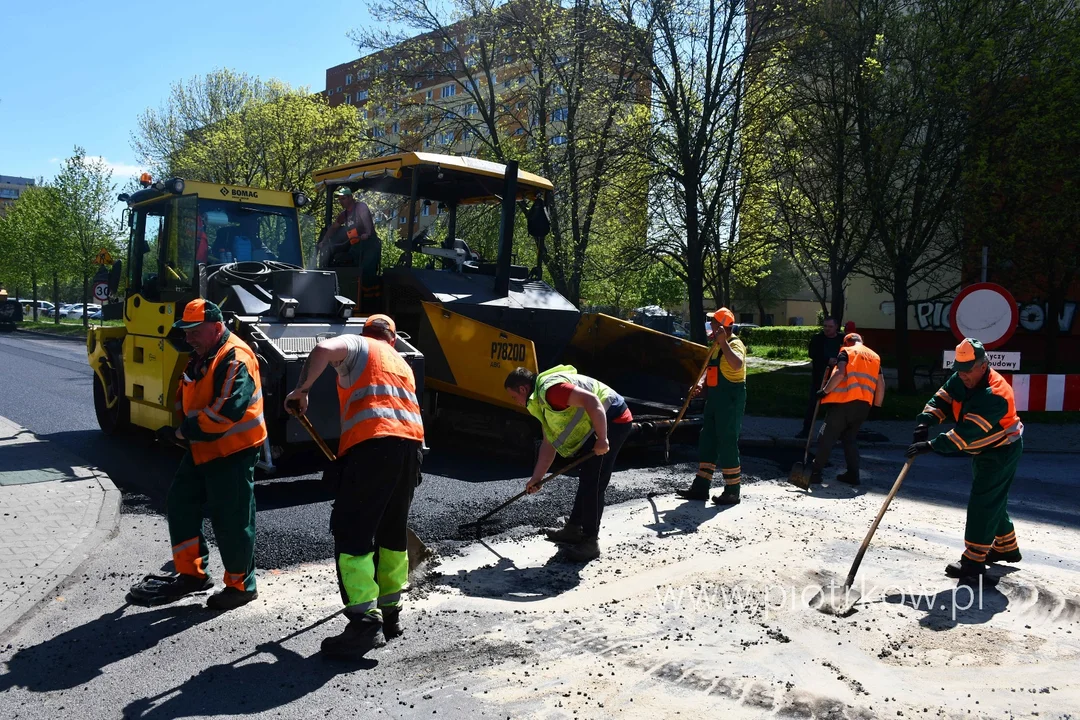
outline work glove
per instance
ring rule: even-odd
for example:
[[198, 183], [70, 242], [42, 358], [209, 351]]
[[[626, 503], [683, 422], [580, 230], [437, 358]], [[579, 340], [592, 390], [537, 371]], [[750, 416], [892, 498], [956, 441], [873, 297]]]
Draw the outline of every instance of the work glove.
[[905, 458], [913, 458], [923, 454], [933, 452], [931, 444], [926, 441], [919, 441], [921, 442], [916, 442], [909, 446], [905, 452]]
[[929, 426], [920, 424], [915, 429], [913, 435], [913, 443], [917, 443], [926, 442], [928, 439]]
[[822, 388], [817, 391], [816, 395], [819, 399], [823, 399], [824, 398], [829, 394], [828, 391], [823, 388]]

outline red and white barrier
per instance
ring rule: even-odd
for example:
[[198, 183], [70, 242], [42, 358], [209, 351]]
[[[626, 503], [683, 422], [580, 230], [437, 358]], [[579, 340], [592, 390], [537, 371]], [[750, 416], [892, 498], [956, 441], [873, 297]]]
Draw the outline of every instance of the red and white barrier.
[[1003, 377], [1010, 383], [1014, 392], [1015, 410], [1020, 411], [1080, 411], [1080, 375], [1014, 374], [1003, 373]]

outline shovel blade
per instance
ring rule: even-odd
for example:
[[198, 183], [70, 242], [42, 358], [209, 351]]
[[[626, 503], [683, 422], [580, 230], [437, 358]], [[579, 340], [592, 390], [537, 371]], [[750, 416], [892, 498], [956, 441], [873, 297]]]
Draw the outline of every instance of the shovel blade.
[[413, 572], [416, 568], [426, 562], [434, 556], [434, 552], [419, 538], [410, 527], [407, 531], [407, 550], [409, 573]]
[[809, 478], [805, 470], [803, 462], [796, 462], [793, 466], [789, 474], [789, 482], [799, 488], [805, 490], [809, 489]]
[[861, 593], [852, 587], [831, 585], [822, 589], [810, 600], [810, 607], [828, 615], [845, 616], [849, 614], [861, 597]]

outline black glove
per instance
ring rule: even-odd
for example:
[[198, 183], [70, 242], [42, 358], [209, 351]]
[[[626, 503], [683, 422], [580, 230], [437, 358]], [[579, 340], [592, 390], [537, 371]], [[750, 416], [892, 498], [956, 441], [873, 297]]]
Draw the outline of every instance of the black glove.
[[828, 391], [823, 388], [817, 391], [816, 395], [819, 399], [823, 399], [824, 398], [829, 394]]
[[927, 442], [928, 438], [929, 427], [920, 423], [915, 429], [913, 435], [913, 443]]
[[170, 426], [165, 426], [157, 429], [156, 436], [157, 440], [163, 444], [172, 446], [180, 444], [175, 435], [175, 429]]
[[933, 450], [931, 444], [926, 441], [923, 441], [914, 443], [908, 447], [905, 453], [905, 458], [913, 458], [919, 455], [926, 454], [934, 451]]

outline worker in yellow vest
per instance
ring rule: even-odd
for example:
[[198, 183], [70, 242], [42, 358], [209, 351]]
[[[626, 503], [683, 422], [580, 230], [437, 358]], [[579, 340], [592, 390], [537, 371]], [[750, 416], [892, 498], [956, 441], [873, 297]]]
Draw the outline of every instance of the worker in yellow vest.
[[379, 314], [367, 317], [361, 335], [340, 335], [320, 342], [308, 357], [295, 388], [285, 399], [289, 411], [304, 413], [308, 407], [308, 391], [329, 364], [336, 370], [341, 422], [335, 497], [331, 519], [340, 592], [349, 622], [342, 634], [324, 639], [321, 652], [331, 659], [356, 659], [401, 633], [399, 621], [401, 593], [408, 579], [407, 521], [414, 490], [419, 481], [424, 431], [413, 371], [396, 350], [396, 325], [391, 317]]
[[734, 505], [740, 503], [741, 474], [741, 462], [738, 443], [746, 400], [746, 347], [734, 333], [734, 314], [728, 308], [720, 308], [713, 313], [710, 322], [712, 333], [716, 343], [709, 360], [705, 376], [692, 391], [696, 394], [706, 392], [705, 416], [699, 440], [699, 468], [690, 488], [676, 491], [681, 497], [692, 500], [706, 500], [719, 462], [724, 484], [723, 492], [711, 498], [716, 505]]
[[167, 510], [175, 574], [150, 575], [130, 590], [129, 600], [137, 604], [154, 605], [170, 602], [213, 586], [207, 572], [209, 553], [203, 531], [203, 504], [207, 505], [224, 567], [224, 589], [208, 598], [207, 607], [226, 611], [257, 599], [254, 556], [255, 530], [254, 469], [267, 434], [263, 414], [262, 388], [258, 361], [249, 346], [225, 327], [220, 309], [212, 302], [197, 298], [186, 305], [182, 318], [172, 326], [184, 331], [186, 341], [193, 349], [178, 389], [177, 407], [184, 417], [175, 432], [176, 439], [189, 444], [168, 493]]
[[822, 470], [837, 440], [842, 440], [847, 466], [846, 472], [837, 475], [837, 480], [853, 486], [860, 485], [860, 459], [857, 442], [858, 430], [868, 417], [871, 406], [880, 407], [884, 398], [885, 384], [879, 355], [864, 344], [860, 334], [850, 333], [844, 336], [843, 346], [837, 357], [837, 363], [825, 386], [819, 392], [822, 406], [828, 408], [825, 422], [821, 432], [810, 481], [811, 485], [822, 483]]

